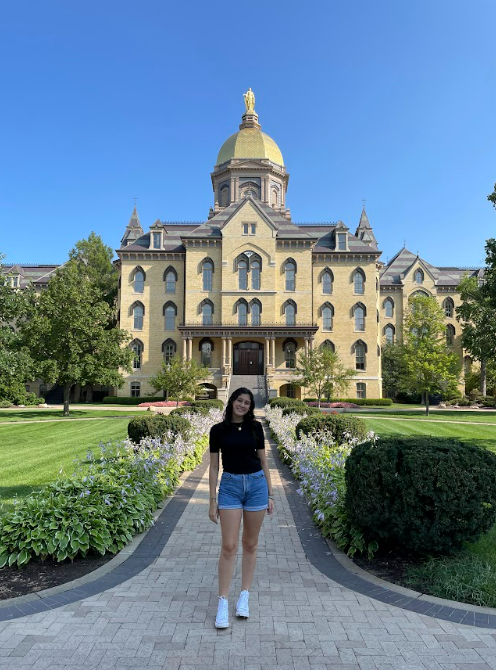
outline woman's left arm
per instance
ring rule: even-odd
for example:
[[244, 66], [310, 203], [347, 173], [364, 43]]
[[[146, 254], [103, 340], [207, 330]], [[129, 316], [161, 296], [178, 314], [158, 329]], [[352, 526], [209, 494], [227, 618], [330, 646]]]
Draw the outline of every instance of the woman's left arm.
[[257, 449], [257, 455], [261, 462], [263, 472], [264, 472], [268, 487], [269, 498], [267, 511], [270, 516], [273, 512], [274, 506], [273, 491], [267, 459], [265, 449]]

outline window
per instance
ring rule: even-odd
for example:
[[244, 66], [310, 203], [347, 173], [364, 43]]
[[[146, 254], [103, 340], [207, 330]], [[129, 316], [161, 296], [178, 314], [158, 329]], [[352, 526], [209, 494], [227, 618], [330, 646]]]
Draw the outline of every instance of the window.
[[134, 274], [133, 283], [134, 293], [143, 293], [144, 289], [145, 275], [143, 271], [139, 269], [137, 269]]
[[450, 318], [453, 317], [454, 311], [454, 303], [452, 299], [453, 298], [448, 297], [444, 300], [443, 305], [443, 307], [445, 312], [445, 316]]
[[165, 289], [166, 293], [176, 293], [176, 283], [178, 278], [176, 270], [171, 266], [169, 266], [164, 273]]
[[176, 352], [176, 343], [171, 339], [167, 339], [162, 345], [162, 353], [164, 361], [167, 365], [169, 365]]
[[365, 370], [366, 366], [365, 365], [365, 358], [366, 348], [363, 342], [358, 342], [354, 345], [355, 351], [355, 364], [356, 370]]
[[161, 247], [161, 233], [157, 232], [154, 232], [153, 235], [153, 248], [156, 249], [160, 249]]
[[295, 325], [296, 305], [291, 301], [287, 301], [284, 306], [284, 312], [286, 324], [287, 326], [291, 326]]
[[205, 325], [212, 325], [213, 321], [213, 304], [209, 301], [204, 301], [201, 306], [202, 324]]
[[449, 324], [446, 328], [446, 342], [447, 346], [453, 346], [454, 344], [455, 333], [455, 329], [453, 325]]
[[229, 195], [229, 189], [228, 185], [225, 184], [220, 188], [219, 203], [221, 207], [225, 207], [228, 205]]
[[165, 325], [164, 323], [165, 330], [175, 330], [175, 320], [177, 312], [177, 308], [175, 304], [171, 302], [169, 302], [164, 305], [163, 312], [165, 319]]
[[292, 398], [292, 399], [296, 398], [296, 391], [295, 387], [291, 384], [287, 384], [286, 387], [286, 397], [288, 398]]
[[319, 346], [322, 348], [328, 348], [332, 351], [335, 352], [335, 346], [333, 342], [327, 339]]
[[285, 368], [296, 368], [296, 345], [294, 341], [289, 340], [285, 342], [284, 348], [285, 364]]
[[418, 269], [415, 271], [414, 278], [415, 283], [420, 284], [422, 284], [424, 280], [424, 274], [422, 270], [420, 269]]
[[357, 269], [354, 274], [353, 278], [354, 286], [354, 293], [360, 295], [364, 294], [365, 275], [361, 269]]
[[255, 235], [256, 233], [256, 224], [250, 224], [251, 235]]
[[357, 398], [358, 399], [362, 398], [363, 399], [367, 398], [366, 397], [366, 384], [364, 383], [360, 383], [360, 382], [356, 384]]
[[261, 312], [261, 307], [259, 303], [254, 301], [251, 304], [251, 324], [254, 326], [259, 326], [261, 322], [260, 316]]
[[394, 327], [391, 325], [387, 325], [384, 330], [385, 338], [387, 343], [391, 344], [394, 343], [395, 331]]
[[134, 354], [132, 365], [133, 369], [141, 369], [142, 363], [143, 343], [139, 340], [133, 340], [130, 347]]
[[248, 287], [248, 264], [246, 260], [242, 260], [238, 262], [238, 288], [241, 290], [246, 290]]
[[386, 318], [392, 318], [394, 315], [394, 302], [391, 298], [387, 298], [384, 303], [385, 313]]
[[19, 287], [19, 276], [14, 276], [12, 279], [12, 286], [15, 288]]
[[140, 382], [132, 382], [130, 386], [131, 397], [140, 397]]
[[39, 387], [39, 396], [45, 398], [48, 391], [48, 387], [47, 384], [42, 383]]
[[247, 306], [245, 302], [239, 302], [237, 307], [238, 319], [238, 324], [241, 326], [246, 326], [247, 324]]
[[248, 235], [249, 233], [249, 224], [245, 223], [244, 225], [243, 223], [243, 235]]
[[144, 306], [139, 303], [134, 305], [133, 310], [133, 329], [138, 330], [143, 330], [143, 326]]
[[322, 275], [322, 292], [325, 294], [332, 294], [333, 284], [333, 276], [330, 270], [325, 270]]
[[212, 291], [212, 280], [214, 269], [213, 262], [209, 259], [204, 259], [202, 266], [203, 290], [206, 291]]
[[210, 339], [206, 338], [200, 342], [201, 361], [204, 366], [211, 368], [212, 358], [213, 344]]
[[334, 311], [333, 307], [330, 303], [326, 303], [321, 307], [322, 323], [323, 330], [332, 330], [333, 326], [333, 319]]
[[251, 288], [254, 290], [260, 290], [260, 262], [257, 260], [253, 260], [251, 264]]
[[364, 305], [359, 304], [354, 307], [354, 313], [355, 331], [365, 331], [365, 317], [366, 313]]
[[338, 250], [343, 251], [345, 251], [347, 247], [346, 242], [346, 234], [342, 233], [338, 233]]
[[278, 205], [279, 198], [279, 194], [277, 188], [272, 188], [271, 193], [271, 206], [273, 206], [273, 207]]
[[295, 285], [296, 263], [291, 258], [285, 262], [284, 268], [285, 276], [285, 291], [295, 291]]

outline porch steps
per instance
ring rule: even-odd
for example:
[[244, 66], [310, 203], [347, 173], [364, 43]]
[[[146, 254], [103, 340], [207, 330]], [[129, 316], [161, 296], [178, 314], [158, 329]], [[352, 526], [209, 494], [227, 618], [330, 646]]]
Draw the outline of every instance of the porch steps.
[[243, 387], [247, 388], [253, 392], [256, 408], [261, 408], [266, 404], [267, 400], [266, 381], [264, 375], [232, 375], [231, 377], [229, 389], [229, 395], [238, 388]]

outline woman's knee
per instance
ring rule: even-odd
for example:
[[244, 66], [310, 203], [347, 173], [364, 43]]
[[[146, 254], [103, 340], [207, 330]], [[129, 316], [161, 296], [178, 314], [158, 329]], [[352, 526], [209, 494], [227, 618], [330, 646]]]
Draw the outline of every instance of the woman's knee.
[[243, 539], [242, 542], [243, 552], [252, 554], [257, 552], [258, 544], [258, 540], [255, 541], [247, 539]]
[[229, 558], [230, 558], [234, 557], [237, 553], [237, 543], [232, 542], [228, 541], [222, 541], [221, 551], [224, 557]]

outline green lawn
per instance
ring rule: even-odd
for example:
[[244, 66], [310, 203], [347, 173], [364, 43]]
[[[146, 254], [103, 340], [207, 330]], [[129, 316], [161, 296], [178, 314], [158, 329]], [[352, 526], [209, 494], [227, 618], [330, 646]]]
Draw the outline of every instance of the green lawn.
[[55, 480], [62, 467], [67, 473], [72, 473], [74, 466], [74, 459], [79, 456], [84, 457], [88, 449], [97, 447], [100, 442], [123, 439], [127, 434], [128, 417], [124, 414], [115, 419], [107, 418], [93, 421], [67, 421], [42, 423], [36, 422], [25, 424], [0, 426], [0, 502], [10, 504], [14, 495], [26, 496], [34, 489]]
[[[400, 410], [394, 409], [385, 411], [382, 407], [380, 411], [368, 412], [375, 417], [389, 417], [418, 418], [428, 422], [443, 421], [453, 422], [452, 421], [475, 423], [492, 423], [496, 424], [496, 411], [475, 410], [461, 411], [457, 411], [443, 410], [435, 411], [426, 416], [425, 411], [419, 410]], [[364, 418], [367, 413], [367, 409], [359, 412], [350, 412], [357, 416]]]
[[0, 412], [0, 423], [8, 422], [29, 421], [40, 421], [58, 419], [65, 421], [70, 421], [71, 419], [86, 418], [106, 418], [113, 417], [124, 418], [142, 414], [143, 412], [131, 407], [126, 411], [122, 411], [109, 409], [101, 410], [75, 409], [71, 409], [69, 417], [64, 417], [62, 410], [46, 409], [40, 410], [25, 408], [27, 409], [4, 410]]

